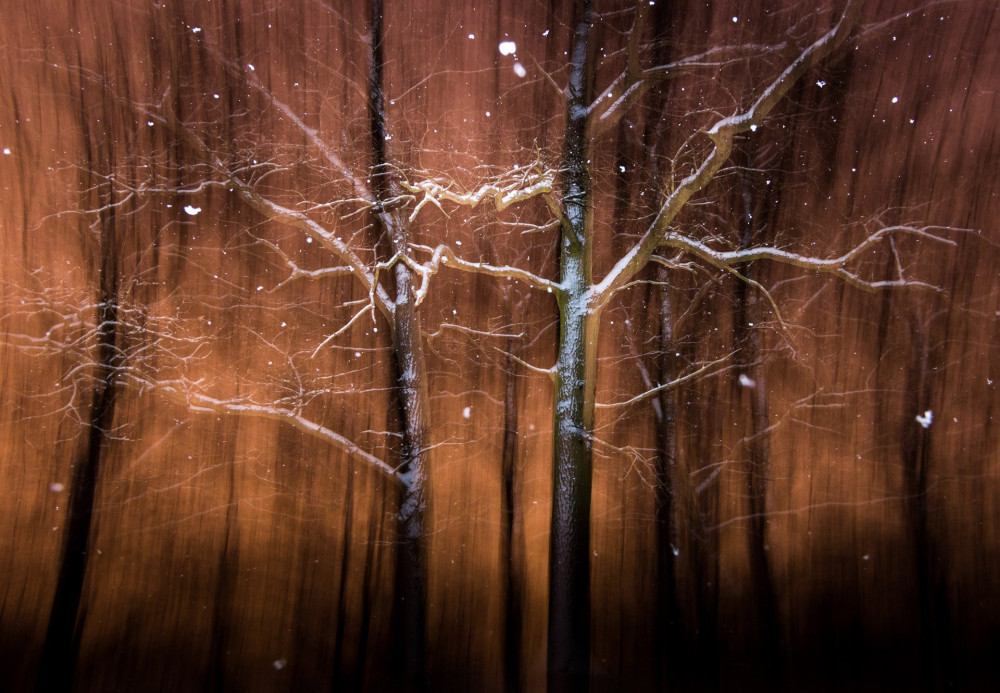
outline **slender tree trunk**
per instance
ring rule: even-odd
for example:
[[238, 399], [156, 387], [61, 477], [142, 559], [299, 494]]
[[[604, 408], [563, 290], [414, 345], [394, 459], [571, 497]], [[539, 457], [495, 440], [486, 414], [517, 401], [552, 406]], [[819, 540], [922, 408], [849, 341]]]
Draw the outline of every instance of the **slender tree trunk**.
[[[85, 615], [82, 611], [82, 595], [89, 558], [89, 545], [96, 493], [102, 459], [114, 417], [117, 369], [121, 364], [121, 350], [118, 344], [118, 240], [116, 236], [117, 219], [113, 188], [103, 187], [99, 194], [100, 224], [97, 265], [96, 360], [86, 450], [73, 463], [58, 578], [41, 657], [36, 689], [40, 693], [70, 690], [74, 676], [81, 632]], [[87, 108], [81, 86], [79, 107], [85, 129], [83, 137], [88, 173], [96, 170], [95, 148], [87, 127]], [[82, 189], [93, 188], [93, 180], [86, 180]], [[114, 160], [110, 152], [105, 152], [108, 162]]]
[[116, 363], [117, 301], [113, 267], [104, 266], [101, 272], [102, 289], [97, 311], [97, 365], [96, 382], [92, 397], [90, 422], [86, 450], [74, 462], [66, 516], [58, 579], [42, 652], [36, 690], [40, 693], [71, 690], [85, 614], [82, 610], [82, 595], [89, 558], [90, 539], [97, 485], [103, 456], [114, 415]]
[[[657, 451], [655, 471], [654, 503], [657, 590], [654, 629], [654, 655], [659, 663], [657, 678], [662, 688], [677, 680], [676, 670], [682, 661], [682, 638], [680, 616], [677, 600], [676, 557], [678, 550], [674, 517], [674, 506], [677, 447], [676, 432], [676, 394], [672, 389], [660, 392], [656, 410], [657, 432]], [[673, 355], [675, 351], [672, 310], [668, 286], [661, 290], [661, 302], [659, 312], [659, 382], [666, 383], [676, 377]], [[667, 270], [661, 267], [658, 273], [660, 281], [666, 283]]]
[[[398, 549], [396, 569], [396, 625], [403, 650], [396, 661], [401, 686], [408, 690], [420, 691], [426, 687], [425, 649], [426, 593], [426, 534], [425, 530], [427, 441], [429, 436], [427, 386], [419, 319], [415, 303], [412, 271], [404, 262], [393, 265], [395, 296], [393, 311], [393, 331], [398, 400], [403, 430], [401, 460], [398, 472], [401, 488], [397, 514]], [[388, 159], [383, 76], [383, 0], [370, 0], [371, 57], [369, 79], [369, 112], [373, 166], [371, 178], [375, 196], [375, 213], [382, 231], [388, 238], [393, 254], [408, 253], [408, 225], [398, 211], [387, 208], [390, 201], [400, 194], [399, 186]]]
[[[657, 448], [655, 461], [654, 494], [656, 608], [653, 634], [654, 678], [662, 689], [684, 682], [685, 643], [677, 592], [677, 557], [680, 551], [676, 519], [678, 486], [677, 454], [676, 391], [672, 389], [659, 392], [654, 405]], [[655, 273], [659, 288], [651, 288], [647, 301], [654, 305], [658, 302], [658, 333], [657, 383], [667, 383], [677, 377], [677, 348], [669, 272], [666, 267], [660, 266]], [[650, 11], [655, 42], [653, 57], [655, 64], [667, 64], [673, 51], [676, 2], [658, 2]], [[665, 121], [661, 118], [650, 118], [646, 123], [643, 139], [641, 171], [660, 170], [657, 147], [664, 139]], [[651, 91], [647, 98], [651, 113], [662, 113], [668, 105], [669, 87]], [[662, 193], [645, 197], [648, 213], [655, 214], [663, 202]], [[627, 124], [624, 119], [620, 125], [620, 133], [625, 133]]]
[[507, 342], [508, 355], [505, 366], [506, 386], [504, 405], [504, 437], [501, 479], [502, 486], [501, 509], [501, 568], [505, 596], [504, 605], [505, 613], [504, 634], [504, 689], [513, 692], [521, 690], [520, 661], [521, 657], [522, 605], [520, 561], [515, 548], [515, 528], [517, 501], [516, 492], [516, 464], [518, 449], [518, 409], [516, 379], [514, 373], [516, 362], [510, 355], [514, 347], [513, 338]]
[[592, 440], [596, 375], [597, 332], [599, 315], [589, 306], [589, 289], [591, 284], [592, 224], [591, 192], [585, 110], [590, 98], [589, 34], [592, 19], [590, 0], [578, 0], [568, 91], [567, 126], [564, 145], [563, 214], [560, 251], [559, 337], [554, 408], [554, 458], [549, 575], [548, 671], [549, 691], [579, 691], [587, 689], [590, 667], [590, 514], [592, 471]]
[[[231, 644], [230, 640], [232, 617], [231, 607], [239, 576], [239, 540], [238, 529], [239, 513], [236, 472], [237, 464], [234, 447], [230, 446], [226, 461], [228, 475], [229, 491], [228, 503], [226, 509], [224, 542], [219, 560], [219, 570], [213, 602], [212, 652], [211, 667], [207, 677], [207, 690], [221, 692], [227, 689], [227, 651]], [[232, 435], [225, 435], [227, 428], [222, 428], [224, 439], [235, 440], [239, 420], [233, 422], [229, 431]]]
[[[751, 586], [756, 609], [759, 654], [764, 683], [772, 690], [779, 690], [783, 680], [780, 628], [777, 612], [777, 601], [771, 576], [767, 537], [767, 500], [770, 472], [770, 440], [768, 432], [767, 388], [765, 370], [761, 362], [760, 331], [755, 325], [760, 321], [757, 308], [757, 296], [746, 282], [739, 282], [736, 287], [735, 340], [741, 375], [747, 377], [736, 387], [748, 386], [750, 403], [750, 429], [745, 458], [750, 529], [747, 538]], [[741, 217], [741, 247], [748, 248], [761, 241], [758, 219], [762, 218], [755, 196], [752, 181], [744, 179], [742, 194], [744, 208]], [[753, 264], [747, 264], [736, 268], [745, 277], [752, 280]]]
[[426, 414], [427, 392], [418, 321], [414, 312], [408, 270], [396, 273], [397, 298], [396, 309], [396, 339], [395, 350], [400, 404], [403, 418], [403, 461], [398, 473], [402, 483], [397, 514], [398, 539], [400, 543], [396, 569], [396, 597], [399, 617], [395, 621], [402, 639], [401, 672], [405, 688], [416, 691], [424, 690], [426, 683], [425, 659], [426, 547], [425, 515], [426, 511], [426, 455], [428, 432]]
[[[911, 419], [904, 426], [904, 437], [902, 446], [908, 517], [913, 545], [919, 604], [920, 628], [920, 649], [926, 691], [939, 690], [954, 678], [947, 626], [947, 598], [933, 564], [934, 547], [932, 542], [928, 500], [930, 453], [930, 441], [935, 427], [931, 418], [926, 427]], [[907, 417], [921, 415], [931, 409], [931, 417], [939, 414], [932, 411], [931, 401], [932, 391], [931, 373], [938, 370], [932, 359], [931, 347], [927, 342], [927, 332], [914, 316], [910, 316], [910, 334], [915, 358], [908, 365], [905, 383], [905, 413]]]

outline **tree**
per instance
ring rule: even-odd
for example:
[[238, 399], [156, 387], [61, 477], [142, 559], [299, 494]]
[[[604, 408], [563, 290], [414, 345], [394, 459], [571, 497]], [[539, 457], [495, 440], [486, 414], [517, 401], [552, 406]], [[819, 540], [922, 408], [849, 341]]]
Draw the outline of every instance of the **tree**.
[[[935, 288], [900, 271], [889, 279], [867, 278], [855, 268], [863, 254], [902, 235], [954, 245], [933, 227], [901, 224], [872, 229], [848, 251], [831, 259], [757, 242], [747, 228], [733, 241], [689, 232], [678, 220], [700, 192], [719, 175], [742, 139], [764, 127], [767, 118], [805, 76], [845, 52], [866, 28], [859, 26], [860, 4], [850, 2], [842, 12], [831, 15], [832, 26], [790, 52], [788, 45], [721, 47], [702, 54], [648, 67], [643, 66], [643, 43], [647, 29], [648, 4], [636, 5], [621, 70], [604, 85], [596, 81], [608, 68], [592, 38], [593, 27], [601, 20], [590, 0], [575, 2], [567, 84], [562, 90], [566, 122], [559, 163], [542, 165], [544, 180], [529, 179], [530, 186], [489, 188], [501, 209], [512, 201], [544, 194], [560, 230], [558, 279], [552, 280], [517, 269], [469, 263], [444, 245], [424, 249], [433, 256], [425, 265], [434, 272], [442, 265], [525, 281], [556, 295], [559, 318], [557, 360], [552, 368], [554, 436], [549, 585], [548, 658], [550, 690], [582, 690], [590, 674], [590, 509], [596, 397], [598, 340], [603, 312], [618, 293], [634, 286], [649, 264], [680, 270], [685, 260], [733, 275], [770, 302], [780, 325], [782, 320], [766, 288], [753, 278], [748, 268], [762, 261], [786, 264], [808, 272], [825, 272], [860, 289], [874, 291], [902, 287]], [[594, 278], [595, 231], [594, 182], [599, 164], [594, 144], [615, 129], [648, 92], [688, 69], [763, 56], [773, 59], [791, 52], [775, 78], [736, 100], [732, 116], [710, 116], [684, 144], [669, 177], [653, 177], [660, 201], [651, 220], [601, 278]], [[757, 442], [751, 445], [753, 517], [762, 518], [760, 479], [767, 416], [764, 402], [755, 398], [752, 406]], [[484, 199], [486, 189], [464, 195], [448, 191], [447, 184], [423, 183], [410, 188], [425, 195], [414, 211], [414, 216], [427, 201], [475, 205]], [[763, 530], [758, 526], [753, 533], [756, 580], [769, 595], [766, 563], [762, 563]], [[746, 367], [756, 361], [752, 330], [737, 339]], [[648, 389], [633, 399], [654, 397], [678, 384], [678, 377]], [[805, 28], [791, 27], [789, 34], [801, 41]]]
[[[214, 122], [200, 105], [185, 114], [192, 86], [183, 55], [159, 63], [153, 101], [144, 101], [110, 80], [108, 75], [68, 56], [64, 69], [82, 101], [92, 98], [103, 106], [104, 122], [135, 117], [166, 132], [164, 147], [138, 165], [134, 152], [120, 159], [109, 149], [101, 167], [85, 161], [80, 169], [100, 180], [84, 184], [83, 215], [95, 217], [99, 230], [99, 296], [93, 334], [48, 329], [39, 337], [24, 335], [25, 348], [58, 352], [79, 345], [84, 362], [90, 338], [97, 342], [90, 446], [69, 488], [70, 522], [66, 534], [63, 562], [37, 687], [67, 687], [72, 680], [81, 596], [100, 453], [111, 421], [115, 388], [125, 385], [156, 393], [197, 412], [280, 421], [335, 448], [380, 475], [397, 491], [394, 639], [400, 650], [390, 667], [402, 687], [422, 691], [426, 683], [425, 662], [427, 455], [431, 445], [426, 372], [418, 307], [426, 287], [416, 286], [412, 264], [406, 261], [410, 232], [389, 144], [383, 83], [382, 0], [370, 0], [366, 7], [367, 32], [355, 36], [368, 52], [364, 86], [369, 162], [358, 171], [263, 80], [234, 55], [176, 15], [153, 19], [149, 28], [153, 44], [198, 49], [212, 62], [228, 95], [288, 126], [303, 141], [286, 152], [277, 147], [269, 150], [240, 135], [226, 117]], [[219, 385], [188, 376], [198, 350], [178, 351], [176, 332], [191, 328], [191, 321], [123, 320], [125, 300], [119, 289], [117, 213], [135, 220], [139, 206], [164, 197], [179, 202], [174, 213], [196, 216], [203, 210], [194, 204], [195, 197], [214, 189], [233, 194], [259, 218], [294, 232], [297, 241], [316, 249], [329, 260], [315, 269], [301, 265], [295, 253], [277, 242], [251, 234], [253, 242], [269, 248], [286, 267], [288, 275], [274, 290], [290, 283], [346, 276], [359, 283], [366, 296], [353, 315], [319, 343], [302, 349], [277, 346], [258, 334], [261, 343], [284, 360], [293, 374], [292, 382], [270, 382], [263, 377], [249, 393], [218, 393]], [[367, 319], [372, 323], [368, 336], [387, 324], [395, 407], [399, 430], [389, 461], [325, 425], [315, 404], [342, 388], [335, 373], [314, 374], [309, 366], [323, 350]], [[294, 191], [282, 190], [268, 181], [295, 167], [318, 163], [340, 196], [332, 203], [300, 204]], [[343, 234], [339, 221], [361, 217], [370, 223], [360, 230], [362, 253]], [[129, 328], [131, 344], [122, 344], [122, 326]], [[89, 122], [88, 104], [82, 104], [80, 121]], [[185, 177], [185, 156], [195, 162]], [[211, 142], [224, 131], [222, 148]], [[123, 140], [135, 143], [135, 132], [123, 135]]]
[[[162, 45], [182, 45], [175, 63], [165, 59], [147, 100], [79, 65], [74, 75], [160, 134], [155, 154], [129, 175], [106, 173], [104, 183], [124, 198], [181, 200], [187, 216], [200, 214], [195, 197], [209, 191], [252, 213], [241, 238], [283, 266], [287, 276], [267, 289], [344, 278], [359, 290], [360, 300], [328, 309], [334, 326], [319, 343], [259, 341], [287, 364], [285, 380], [245, 378], [237, 391], [191, 377], [163, 340], [181, 328], [169, 322], [141, 331], [164, 359], [133, 359], [108, 371], [143, 391], [155, 392], [194, 411], [278, 420], [337, 449], [399, 487], [398, 630], [407, 647], [397, 662], [403, 679], [418, 688], [423, 682], [427, 460], [432, 438], [419, 308], [449, 269], [531, 287], [559, 317], [555, 364], [540, 369], [505, 336], [503, 362], [552, 379], [553, 461], [548, 630], [550, 688], [578, 690], [590, 673], [590, 513], [593, 458], [600, 441], [599, 412], [651, 404], [660, 422], [656, 476], [659, 570], [670, 593], [672, 517], [692, 496], [678, 487], [675, 390], [732, 365], [750, 386], [751, 434], [746, 455], [753, 527], [748, 540], [757, 588], [769, 590], [762, 515], [766, 513], [768, 411], [757, 331], [744, 325], [767, 314], [780, 336], [792, 331], [759, 268], [770, 262], [806, 273], [826, 273], [857, 289], [935, 288], [909, 276], [902, 259], [883, 280], [874, 275], [870, 255], [900, 237], [948, 243], [939, 227], [861, 222], [845, 233], [847, 251], [830, 256], [793, 237], [760, 236], [747, 201], [736, 228], [698, 218], [704, 190], [724, 176], [747, 173], [760, 163], [746, 153], [797, 87], [841, 57], [875, 26], [860, 25], [858, 4], [787, 21], [785, 41], [774, 45], [738, 42], [676, 57], [663, 2], [653, 11], [645, 3], [598, 12], [588, 0], [575, 3], [566, 65], [537, 65], [538, 83], [555, 92], [566, 125], [554, 144], [514, 147], [496, 156], [516, 158], [470, 173], [463, 165], [434, 172], [391, 150], [393, 139], [386, 103], [381, 2], [366, 6], [367, 34], [341, 22], [351, 47], [365, 46], [364, 70], [350, 62], [325, 68], [363, 72], [337, 95], [356, 117], [325, 130], [319, 116], [285, 98], [289, 85], [271, 81], [244, 53], [239, 31], [205, 28], [175, 15], [152, 23]], [[311, 369], [324, 352], [371, 325], [388, 326], [397, 431], [390, 455], [382, 455], [328, 426], [320, 403], [347, 389], [337, 372]], [[599, 337], [617, 300], [643, 287], [658, 303], [658, 364], [643, 391], [612, 402], [598, 402]], [[672, 356], [688, 306], [678, 305], [680, 278], [691, 276], [718, 283], [721, 277], [736, 281], [734, 344], [708, 357]], [[459, 222], [486, 230], [494, 220], [512, 218], [541, 235], [558, 229], [558, 239], [538, 241], [537, 248], [553, 247], [555, 262], [488, 260], [449, 241], [436, 223], [459, 209], [474, 215]], [[610, 136], [628, 139], [634, 125], [646, 125], [643, 164], [638, 174], [608, 159]], [[705, 72], [720, 79], [738, 77], [702, 108], [670, 91], [673, 85], [705, 85]], [[620, 189], [621, 211], [600, 208], [596, 192], [610, 181]], [[515, 492], [506, 484], [501, 505], [507, 545]], [[191, 98], [215, 86], [227, 97], [221, 109]], [[618, 50], [605, 51], [599, 31], [627, 34]], [[207, 70], [209, 85], [191, 81], [187, 60]], [[677, 126], [666, 120], [674, 96], [684, 111]], [[505, 410], [506, 430], [515, 429], [516, 411]], [[486, 250], [496, 250], [504, 240], [485, 237]], [[369, 331], [363, 337], [376, 348], [383, 343]], [[508, 480], [513, 462], [505, 456], [503, 474]], [[657, 642], [675, 642], [678, 635], [661, 634]], [[650, 194], [633, 204], [636, 189]]]

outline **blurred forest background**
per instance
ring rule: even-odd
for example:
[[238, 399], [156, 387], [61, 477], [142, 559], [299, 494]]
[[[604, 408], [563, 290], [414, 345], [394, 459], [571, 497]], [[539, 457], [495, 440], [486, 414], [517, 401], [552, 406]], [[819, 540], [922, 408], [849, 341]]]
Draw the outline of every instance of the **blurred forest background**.
[[[375, 206], [360, 194], [372, 181], [370, 4], [332, 0], [103, 0], [86, 3], [4, 0], [0, 39], [0, 676], [10, 690], [290, 691], [386, 689], [399, 671], [397, 477], [402, 422], [390, 330], [359, 274], [340, 271], [347, 247], [391, 296], [391, 240], [379, 234]], [[851, 265], [871, 283], [905, 276], [913, 285], [868, 292], [835, 277], [761, 260], [728, 272], [679, 254], [647, 269], [603, 310], [598, 357], [590, 550], [591, 690], [987, 690], [997, 674], [986, 661], [1000, 643], [1000, 364], [999, 11], [993, 0], [867, 0], [850, 47], [808, 71], [761, 127], [740, 135], [728, 163], [674, 223], [717, 248], [764, 244], [831, 259], [887, 225], [923, 227], [936, 238], [905, 234], [873, 244]], [[545, 690], [553, 435], [553, 366], [559, 327], [556, 300], [538, 285], [440, 266], [419, 306], [428, 405], [425, 642], [429, 690]], [[386, 2], [382, 29], [386, 156], [405, 193], [393, 200], [416, 246], [447, 245], [456, 257], [556, 279], [560, 230], [542, 193], [511, 204], [426, 201], [417, 183], [433, 181], [460, 197], [490, 183], [513, 188], [559, 173], [575, 6], [572, 2]], [[651, 221], [660, 195], [687, 173], [708, 140], [699, 131], [755, 99], [796, 53], [830, 29], [844, 7], [788, 0], [657, 0], [635, 36], [636, 4], [597, 1], [591, 37], [596, 95], [624, 68], [632, 35], [646, 67], [696, 56], [653, 87], [593, 145], [594, 277], [601, 278]], [[431, 255], [411, 245], [415, 263]]]

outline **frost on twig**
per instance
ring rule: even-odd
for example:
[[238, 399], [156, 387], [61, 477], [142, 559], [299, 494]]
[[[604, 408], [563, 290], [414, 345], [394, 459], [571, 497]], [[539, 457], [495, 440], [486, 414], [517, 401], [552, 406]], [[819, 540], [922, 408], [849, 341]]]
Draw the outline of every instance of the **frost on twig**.
[[[517, 267], [506, 265], [501, 266], [480, 262], [475, 262], [458, 257], [450, 247], [442, 245], [432, 248], [428, 246], [417, 244], [411, 244], [411, 248], [431, 254], [431, 258], [424, 263], [412, 265], [427, 279], [437, 272], [443, 264], [462, 271], [522, 281], [529, 285], [550, 293], [558, 293], [561, 288], [558, 283]], [[408, 258], [407, 262], [414, 262]]]
[[411, 222], [415, 220], [421, 209], [428, 203], [433, 204], [447, 216], [441, 204], [444, 200], [460, 206], [477, 207], [487, 200], [492, 201], [497, 211], [502, 211], [511, 206], [540, 195], [550, 195], [553, 191], [555, 172], [538, 164], [531, 167], [520, 168], [515, 167], [496, 179], [482, 185], [476, 190], [469, 192], [458, 192], [451, 181], [444, 182], [427, 178], [413, 183], [404, 180], [401, 185], [412, 194], [423, 196], [414, 208], [409, 218]]

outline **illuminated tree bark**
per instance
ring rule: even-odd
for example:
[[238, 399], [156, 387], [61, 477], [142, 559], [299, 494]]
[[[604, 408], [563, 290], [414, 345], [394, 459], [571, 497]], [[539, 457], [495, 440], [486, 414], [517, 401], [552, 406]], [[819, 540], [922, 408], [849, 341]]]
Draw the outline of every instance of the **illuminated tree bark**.
[[[405, 262], [396, 262], [392, 268], [395, 292], [393, 305], [394, 349], [400, 416], [402, 422], [401, 463], [395, 472], [401, 484], [398, 514], [399, 547], [397, 568], [396, 597], [403, 650], [400, 660], [403, 687], [417, 691], [425, 688], [426, 552], [427, 465], [426, 460], [429, 435], [427, 386], [420, 323], [417, 311], [413, 273]], [[390, 209], [391, 202], [402, 193], [385, 146], [388, 140], [383, 85], [383, 0], [372, 0], [370, 7], [371, 51], [369, 87], [370, 130], [373, 161], [371, 178], [374, 195], [373, 211], [384, 234], [388, 236], [394, 255], [401, 257], [409, 251], [409, 241], [406, 219], [398, 208]]]

